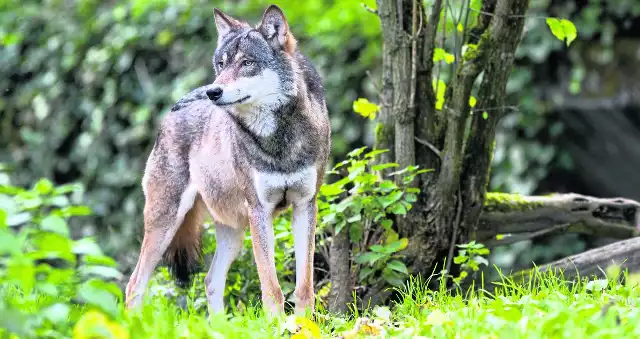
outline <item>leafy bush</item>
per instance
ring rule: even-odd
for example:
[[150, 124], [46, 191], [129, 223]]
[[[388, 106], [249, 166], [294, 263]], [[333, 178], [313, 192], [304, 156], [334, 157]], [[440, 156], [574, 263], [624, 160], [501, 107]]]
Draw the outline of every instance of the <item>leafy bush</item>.
[[30, 190], [4, 183], [0, 185], [0, 333], [11, 333], [24, 337], [63, 337], [71, 334], [72, 326], [84, 311], [94, 309], [98, 312], [103, 312], [114, 318], [121, 317], [118, 303], [122, 298], [122, 292], [114, 281], [121, 278], [115, 260], [105, 255], [92, 238], [82, 237], [76, 240], [72, 239], [67, 220], [73, 217], [90, 215], [90, 210], [86, 207], [75, 203], [83, 190], [77, 185], [64, 185], [56, 187], [48, 179], [40, 179]]

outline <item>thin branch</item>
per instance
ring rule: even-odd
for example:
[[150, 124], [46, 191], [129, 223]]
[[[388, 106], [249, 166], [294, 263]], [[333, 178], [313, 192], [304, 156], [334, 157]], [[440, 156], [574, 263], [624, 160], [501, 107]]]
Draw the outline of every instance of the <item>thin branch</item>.
[[370, 7], [363, 3], [361, 3], [361, 6], [367, 11], [376, 15], [376, 16], [378, 15], [378, 11], [377, 10]]
[[426, 140], [422, 139], [418, 137], [414, 137], [417, 142], [428, 148], [441, 160], [442, 160], [441, 152], [433, 145], [429, 142]]
[[485, 247], [493, 247], [511, 244], [521, 241], [527, 240], [539, 237], [544, 235], [548, 235], [557, 233], [561, 233], [566, 232], [570, 225], [571, 224], [566, 223], [557, 225], [544, 229], [533, 232], [523, 233], [524, 234], [508, 235], [504, 236], [504, 238], [500, 239], [492, 240], [485, 242]]

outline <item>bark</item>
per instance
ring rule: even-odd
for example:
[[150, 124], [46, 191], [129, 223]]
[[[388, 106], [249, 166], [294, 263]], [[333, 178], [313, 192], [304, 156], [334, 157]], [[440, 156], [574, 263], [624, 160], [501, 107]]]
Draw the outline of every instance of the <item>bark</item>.
[[351, 277], [350, 256], [350, 252], [351, 246], [347, 230], [343, 229], [340, 233], [334, 234], [330, 246], [329, 262], [330, 270], [330, 278], [331, 288], [329, 294], [329, 303], [328, 308], [330, 312], [337, 313], [344, 313], [349, 310], [347, 306], [351, 298], [351, 293], [353, 286]]
[[387, 149], [390, 151], [380, 155], [379, 162], [384, 163], [393, 162], [395, 158], [394, 145], [394, 128], [395, 124], [393, 116], [393, 95], [394, 91], [393, 78], [393, 68], [392, 55], [396, 47], [395, 34], [395, 27], [397, 19], [394, 14], [393, 3], [388, 0], [377, 0], [377, 7], [381, 25], [383, 42], [382, 51], [382, 83], [380, 97], [380, 110], [377, 116], [377, 123], [375, 129], [375, 149]]
[[[529, 4], [529, 0], [519, 0], [510, 2], [504, 1], [498, 1], [495, 10], [496, 16], [491, 19], [487, 34], [480, 38], [478, 47], [486, 65], [482, 81], [479, 90], [479, 100], [472, 118], [470, 132], [465, 145], [465, 156], [463, 160], [461, 180], [462, 203], [464, 212], [461, 217], [461, 228], [473, 238], [474, 229], [480, 215], [489, 178], [491, 163], [494, 147], [495, 135], [498, 124], [505, 114], [504, 103], [506, 95], [506, 86], [515, 56], [516, 49], [520, 42], [524, 25], [524, 17]], [[486, 2], [487, 6], [491, 6], [491, 2]], [[482, 20], [480, 24], [486, 23]]]
[[393, 114], [395, 122], [395, 142], [394, 146], [395, 156], [395, 161], [402, 168], [415, 164], [414, 139], [414, 113], [410, 108], [410, 94], [411, 88], [410, 84], [412, 64], [411, 54], [410, 33], [405, 30], [405, 23], [411, 23], [412, 16], [405, 16], [405, 8], [411, 8], [413, 0], [397, 0], [397, 6], [393, 7], [393, 12], [398, 18], [398, 24], [394, 26], [395, 36], [395, 50], [391, 55], [391, 61], [393, 65], [393, 83], [394, 87], [393, 104]]

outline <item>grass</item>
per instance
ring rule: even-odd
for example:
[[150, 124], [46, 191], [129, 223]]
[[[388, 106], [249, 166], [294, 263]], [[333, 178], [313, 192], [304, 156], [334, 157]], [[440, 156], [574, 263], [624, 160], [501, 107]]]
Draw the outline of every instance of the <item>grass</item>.
[[359, 314], [340, 316], [319, 312], [314, 322], [293, 316], [285, 316], [281, 318], [266, 318], [261, 311], [250, 308], [242, 314], [218, 315], [207, 318], [204, 314], [193, 311], [184, 311], [165, 299], [157, 298], [148, 302], [137, 312], [125, 315], [122, 326], [130, 331], [130, 338], [321, 338], [504, 338], [640, 338], [640, 310], [636, 307], [640, 294], [637, 285], [640, 281], [639, 277], [623, 275], [624, 284], [615, 279], [607, 280], [583, 280], [576, 282], [566, 282], [559, 273], [536, 273], [535, 283], [519, 285], [505, 278], [501, 286], [492, 294], [481, 290], [464, 295], [441, 291], [429, 291], [422, 280], [413, 278], [404, 288], [398, 289], [400, 300], [390, 308], [378, 307]]

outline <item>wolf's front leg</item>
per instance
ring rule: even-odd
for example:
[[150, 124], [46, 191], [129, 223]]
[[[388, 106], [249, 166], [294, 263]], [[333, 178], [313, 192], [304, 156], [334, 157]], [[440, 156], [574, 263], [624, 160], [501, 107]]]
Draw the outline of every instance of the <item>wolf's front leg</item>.
[[293, 230], [296, 264], [296, 287], [295, 291], [296, 301], [296, 313], [303, 313], [308, 310], [312, 313], [314, 312], [315, 300], [313, 278], [313, 260], [315, 244], [315, 233], [317, 210], [316, 198], [314, 197], [308, 201], [299, 202], [293, 203], [292, 229]]
[[258, 203], [257, 206], [250, 208], [250, 226], [254, 256], [256, 263], [261, 285], [263, 307], [273, 315], [279, 315], [284, 313], [284, 297], [277, 277], [275, 263], [274, 236], [272, 215], [272, 211], [268, 211]]

